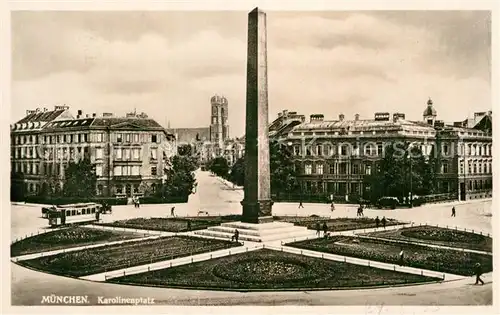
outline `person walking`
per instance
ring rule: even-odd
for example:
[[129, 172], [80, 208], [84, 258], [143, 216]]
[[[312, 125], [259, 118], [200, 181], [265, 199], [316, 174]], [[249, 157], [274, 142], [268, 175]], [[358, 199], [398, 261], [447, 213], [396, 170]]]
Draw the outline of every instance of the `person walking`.
[[174, 217], [175, 215], [175, 206], [171, 208], [171, 216]]
[[482, 275], [482, 268], [480, 263], [479, 262], [475, 264], [475, 272], [474, 272], [476, 276], [476, 280], [475, 285], [477, 285], [480, 281], [481, 285], [484, 285], [484, 281], [479, 277]]
[[299, 204], [298, 208], [304, 208], [302, 201], [300, 201]]
[[377, 216], [375, 220], [376, 226], [376, 228], [379, 228], [380, 222], [380, 220], [378, 216]]
[[333, 201], [331, 203], [331, 211], [332, 213], [335, 209], [335, 205]]
[[324, 234], [323, 234], [325, 238], [327, 237], [328, 229], [327, 223], [325, 222], [324, 222], [322, 227]]
[[402, 266], [403, 266], [404, 262], [404, 252], [402, 248], [401, 249], [401, 250], [399, 254], [399, 265]]
[[384, 229], [386, 228], [386, 220], [385, 216], [384, 216], [381, 221], [382, 224]]
[[238, 243], [239, 233], [239, 232], [236, 228], [235, 231], [233, 235], [231, 240], [233, 241], [237, 241], [235, 242]]
[[316, 222], [316, 227], [315, 225], [316, 229], [316, 234], [319, 238], [320, 235], [321, 227], [319, 222]]
[[137, 208], [140, 208], [140, 202], [139, 197], [136, 197], [136, 204]]
[[452, 212], [451, 216], [454, 217], [456, 217], [456, 211], [454, 205], [452, 208]]

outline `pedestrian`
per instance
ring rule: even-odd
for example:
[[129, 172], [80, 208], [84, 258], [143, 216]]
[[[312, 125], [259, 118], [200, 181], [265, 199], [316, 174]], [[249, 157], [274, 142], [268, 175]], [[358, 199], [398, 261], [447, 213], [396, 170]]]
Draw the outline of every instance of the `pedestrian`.
[[452, 212], [451, 216], [454, 217], [456, 217], [456, 211], [454, 205], [452, 208]]
[[192, 228], [191, 226], [191, 222], [189, 219], [187, 222], [187, 230], [190, 232]]
[[236, 228], [235, 231], [231, 239], [232, 241], [236, 241], [238, 244], [239, 232]]
[[375, 220], [376, 226], [376, 228], [379, 228], [380, 222], [380, 220], [378, 216], [377, 216]]
[[326, 222], [324, 222], [322, 227], [323, 229], [325, 239], [327, 237], [328, 227]]
[[174, 213], [175, 209], [175, 206], [171, 208], [171, 216], [174, 217], [175, 215], [175, 211]]
[[385, 216], [384, 216], [381, 221], [382, 224], [384, 229], [386, 228], [386, 220]]
[[480, 281], [482, 286], [483, 284], [484, 286], [484, 282], [480, 277], [482, 274], [482, 268], [480, 263], [479, 262], [475, 264], [475, 270], [476, 280], [475, 285], [477, 285]]
[[140, 208], [140, 202], [139, 197], [136, 197], [136, 202], [137, 208]]
[[331, 211], [333, 212], [335, 209], [335, 205], [333, 201], [331, 203]]
[[304, 208], [302, 201], [300, 201], [299, 204], [298, 208]]
[[402, 248], [401, 249], [401, 250], [399, 254], [399, 265], [402, 266], [403, 266], [404, 262], [404, 252]]
[[316, 234], [319, 238], [320, 235], [321, 227], [319, 222], [316, 222], [316, 227], [315, 225], [316, 229]]

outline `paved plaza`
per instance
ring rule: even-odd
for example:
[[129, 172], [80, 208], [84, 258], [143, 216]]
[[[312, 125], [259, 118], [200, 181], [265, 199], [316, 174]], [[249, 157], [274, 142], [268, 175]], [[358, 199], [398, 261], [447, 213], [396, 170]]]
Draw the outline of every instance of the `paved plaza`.
[[[363, 305], [372, 304], [399, 305], [486, 305], [492, 303], [492, 273], [484, 275], [485, 286], [474, 286], [472, 277], [458, 278], [453, 281], [443, 283], [376, 289], [302, 292], [254, 292], [248, 293], [205, 291], [139, 287], [95, 282], [61, 277], [30, 270], [12, 263], [12, 304], [17, 305], [39, 305], [42, 295], [52, 294], [71, 295], [88, 295], [92, 301], [95, 296], [155, 297], [157, 304], [197, 305]], [[199, 210], [206, 211], [211, 215], [241, 214], [241, 202], [244, 192], [205, 172], [197, 171], [198, 188], [195, 194], [191, 195], [188, 203], [171, 205], [143, 205], [138, 209], [131, 205], [113, 207], [113, 214], [103, 216], [105, 222], [139, 217], [168, 217], [173, 205], [177, 216], [197, 216]], [[385, 210], [365, 209], [365, 217], [385, 216], [407, 222], [453, 227], [491, 234], [491, 200], [434, 204], [410, 209]], [[47, 221], [41, 218], [40, 205], [12, 205], [12, 241], [24, 237], [44, 231], [47, 226]], [[273, 208], [274, 215], [315, 215], [334, 217], [356, 217], [356, 205], [337, 205], [336, 210], [332, 213], [328, 204], [304, 204], [304, 208], [298, 209], [298, 204], [286, 203], [276, 203]], [[457, 216], [451, 217], [451, 205], [455, 205]], [[246, 246], [253, 244], [249, 242]]]

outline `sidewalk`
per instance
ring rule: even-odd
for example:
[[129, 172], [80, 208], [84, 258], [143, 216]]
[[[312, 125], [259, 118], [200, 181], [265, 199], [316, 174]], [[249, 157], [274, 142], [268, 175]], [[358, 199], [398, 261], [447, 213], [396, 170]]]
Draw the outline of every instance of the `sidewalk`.
[[257, 250], [262, 248], [261, 244], [256, 246], [243, 246], [203, 253], [190, 256], [181, 257], [170, 260], [166, 260], [150, 264], [146, 264], [96, 274], [80, 277], [80, 279], [103, 282], [110, 278], [123, 277], [121, 276], [136, 274], [156, 270], [168, 268], [211, 259]]

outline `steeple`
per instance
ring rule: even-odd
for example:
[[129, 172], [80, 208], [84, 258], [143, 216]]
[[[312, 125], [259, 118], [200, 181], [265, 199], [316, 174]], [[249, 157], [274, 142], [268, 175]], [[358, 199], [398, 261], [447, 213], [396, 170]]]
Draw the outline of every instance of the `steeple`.
[[433, 106], [433, 102], [430, 96], [427, 102], [427, 108], [424, 110], [423, 115], [423, 121], [430, 125], [434, 125], [435, 120], [437, 116], [437, 112]]

